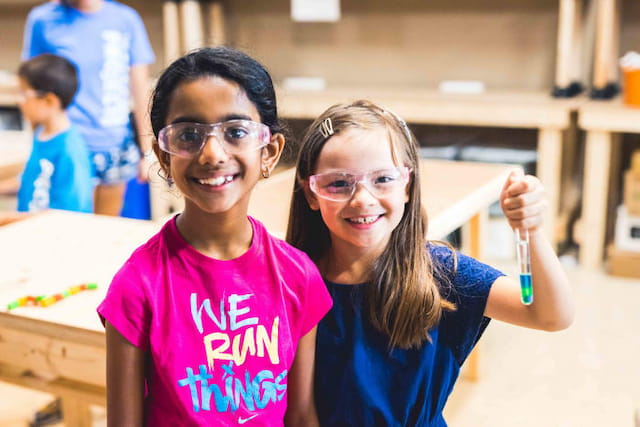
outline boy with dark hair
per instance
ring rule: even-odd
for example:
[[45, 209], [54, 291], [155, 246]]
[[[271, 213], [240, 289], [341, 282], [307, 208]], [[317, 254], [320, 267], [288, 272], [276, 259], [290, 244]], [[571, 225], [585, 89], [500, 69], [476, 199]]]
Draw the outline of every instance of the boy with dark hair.
[[[47, 53], [62, 55], [76, 66], [81, 83], [75, 98], [68, 109], [69, 118], [86, 140], [95, 179], [94, 207], [95, 213], [117, 216], [121, 214], [127, 181], [137, 176], [140, 182], [146, 182], [148, 177], [148, 165], [141, 154], [152, 157], [152, 134], [147, 113], [149, 89], [148, 67], [155, 59], [142, 19], [133, 8], [114, 0], [63, 0], [43, 2], [30, 11], [25, 26], [22, 59], [28, 59], [40, 54]], [[135, 123], [138, 145], [134, 136], [133, 121]], [[133, 120], [128, 114], [133, 110]]]
[[67, 59], [51, 54], [42, 54], [22, 63], [18, 71], [20, 94], [19, 106], [24, 116], [31, 124], [34, 130], [34, 137], [32, 151], [22, 175], [17, 195], [19, 212], [35, 212], [50, 208], [86, 212], [92, 212], [93, 185], [89, 154], [85, 142], [79, 132], [72, 126], [65, 109], [72, 101], [78, 85], [76, 69]]
[[77, 72], [75, 66], [65, 58], [51, 54], [42, 54], [22, 63], [18, 70], [18, 76], [35, 91], [43, 93], [50, 92], [57, 96], [61, 104], [62, 109], [66, 109], [71, 103], [74, 97], [78, 87]]

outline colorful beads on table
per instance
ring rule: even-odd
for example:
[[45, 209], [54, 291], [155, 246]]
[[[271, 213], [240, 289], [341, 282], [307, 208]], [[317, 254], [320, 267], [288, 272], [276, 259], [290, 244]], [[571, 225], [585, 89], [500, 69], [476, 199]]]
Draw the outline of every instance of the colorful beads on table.
[[99, 286], [95, 283], [84, 283], [84, 284], [73, 286], [62, 292], [48, 296], [44, 295], [36, 296], [31, 296], [31, 295], [19, 298], [19, 299], [8, 304], [7, 309], [10, 310], [20, 307], [30, 306], [47, 307], [65, 298], [87, 290], [95, 290]]

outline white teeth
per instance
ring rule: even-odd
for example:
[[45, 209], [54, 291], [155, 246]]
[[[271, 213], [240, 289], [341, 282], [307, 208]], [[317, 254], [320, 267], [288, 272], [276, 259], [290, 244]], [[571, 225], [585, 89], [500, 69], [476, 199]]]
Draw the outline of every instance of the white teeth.
[[352, 222], [360, 224], [366, 224], [374, 222], [379, 216], [375, 215], [377, 216], [370, 216], [353, 218], [349, 219]]
[[228, 176], [221, 176], [213, 178], [205, 179], [200, 179], [197, 181], [201, 184], [213, 186], [219, 186], [232, 181], [234, 176], [230, 175]]

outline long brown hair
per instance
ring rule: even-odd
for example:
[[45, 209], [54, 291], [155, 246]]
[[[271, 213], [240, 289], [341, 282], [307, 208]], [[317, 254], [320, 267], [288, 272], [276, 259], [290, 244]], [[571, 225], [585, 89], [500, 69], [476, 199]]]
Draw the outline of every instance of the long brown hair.
[[286, 240], [294, 246], [304, 251], [316, 262], [329, 250], [331, 245], [330, 234], [319, 212], [310, 208], [304, 195], [303, 186], [307, 184], [309, 176], [314, 174], [317, 161], [322, 149], [329, 138], [324, 136], [322, 125], [327, 119], [331, 120], [334, 135], [349, 128], [370, 129], [383, 128], [387, 130], [395, 162], [411, 168], [412, 172], [408, 193], [409, 197], [401, 221], [393, 231], [386, 247], [375, 263], [368, 278], [370, 285], [366, 287], [365, 302], [369, 318], [374, 327], [389, 337], [390, 347], [410, 348], [419, 346], [426, 340], [431, 340], [427, 331], [439, 322], [444, 310], [453, 310], [455, 306], [442, 297], [435, 276], [441, 277], [429, 254], [426, 237], [428, 220], [420, 201], [419, 159], [416, 140], [402, 119], [390, 112], [368, 101], [361, 100], [350, 104], [338, 104], [329, 108], [312, 123], [302, 141], [297, 162], [297, 178], [295, 183]]

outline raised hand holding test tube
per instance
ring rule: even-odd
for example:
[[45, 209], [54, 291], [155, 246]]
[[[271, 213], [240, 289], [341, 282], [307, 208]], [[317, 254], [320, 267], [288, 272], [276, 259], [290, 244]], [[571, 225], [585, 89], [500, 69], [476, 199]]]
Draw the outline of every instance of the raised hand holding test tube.
[[500, 196], [500, 206], [515, 236], [519, 279], [507, 277], [497, 279], [492, 286], [485, 313], [489, 317], [531, 328], [549, 331], [561, 330], [571, 324], [575, 312], [572, 294], [568, 279], [558, 259], [553, 246], [549, 241], [543, 228], [544, 219], [548, 209], [544, 187], [538, 178], [532, 175], [525, 175], [520, 168], [511, 172], [505, 181]]
[[[529, 235], [529, 230], [525, 221], [524, 213], [516, 213], [515, 209], [522, 208], [526, 201], [526, 191], [516, 193], [513, 184], [519, 184], [526, 178], [520, 169], [511, 174], [505, 186], [505, 191], [512, 194], [507, 197], [515, 199], [510, 202], [511, 210], [503, 204], [503, 210], [510, 224], [514, 230], [516, 245], [516, 251], [519, 274], [520, 290], [520, 298], [523, 305], [530, 305], [533, 301], [533, 286], [531, 266], [531, 259]], [[519, 197], [521, 200], [516, 202]]]

